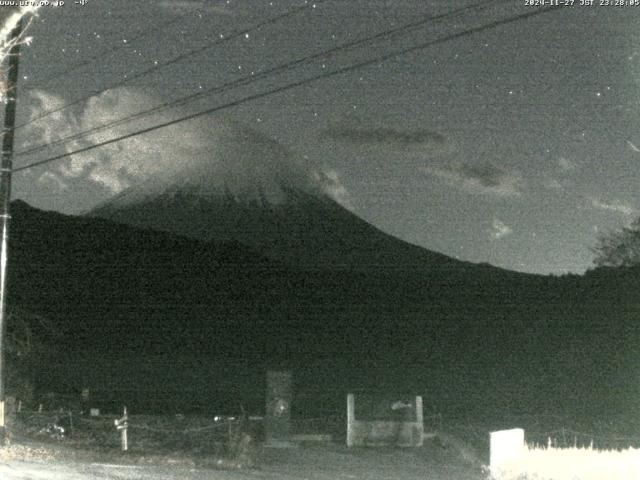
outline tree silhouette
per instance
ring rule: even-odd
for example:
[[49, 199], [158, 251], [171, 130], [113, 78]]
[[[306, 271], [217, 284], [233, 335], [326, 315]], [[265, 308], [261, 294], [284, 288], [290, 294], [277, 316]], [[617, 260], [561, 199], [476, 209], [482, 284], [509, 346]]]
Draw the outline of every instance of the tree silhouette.
[[55, 343], [56, 339], [60, 337], [60, 333], [49, 320], [42, 316], [12, 305], [8, 312], [5, 342], [6, 360], [6, 388], [9, 395], [30, 404], [33, 394], [35, 376], [46, 350], [52, 348], [47, 346]]
[[597, 245], [592, 250], [595, 255], [594, 262], [597, 266], [620, 267], [627, 267], [640, 265], [640, 217], [632, 223], [619, 230], [610, 232], [599, 237]]

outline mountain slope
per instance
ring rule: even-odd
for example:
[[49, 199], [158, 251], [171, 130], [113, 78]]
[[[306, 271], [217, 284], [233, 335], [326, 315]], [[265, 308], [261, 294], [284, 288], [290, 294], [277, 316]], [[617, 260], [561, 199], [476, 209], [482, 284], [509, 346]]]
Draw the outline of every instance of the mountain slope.
[[471, 265], [405, 242], [383, 232], [352, 213], [328, 195], [330, 179], [320, 170], [306, 166], [292, 153], [276, 142], [252, 130], [234, 125], [222, 130], [216, 151], [191, 158], [132, 187], [89, 212], [89, 216], [104, 218], [139, 227], [171, 232], [206, 241], [237, 241], [267, 256], [290, 264], [310, 267], [351, 268], [417, 269], [425, 271], [462, 271]]
[[288, 202], [278, 205], [264, 205], [238, 202], [231, 195], [219, 196], [204, 196], [183, 192], [167, 193], [143, 200], [138, 203], [120, 206], [115, 202], [103, 206], [91, 212], [91, 216], [101, 217], [135, 226], [176, 233], [205, 241], [226, 241], [235, 240], [254, 249], [267, 256], [295, 265], [335, 267], [366, 267], [407, 268], [421, 267], [442, 268], [452, 267], [456, 262], [448, 257], [408, 244], [380, 231], [344, 208], [328, 197], [321, 197], [294, 190], [285, 190]]

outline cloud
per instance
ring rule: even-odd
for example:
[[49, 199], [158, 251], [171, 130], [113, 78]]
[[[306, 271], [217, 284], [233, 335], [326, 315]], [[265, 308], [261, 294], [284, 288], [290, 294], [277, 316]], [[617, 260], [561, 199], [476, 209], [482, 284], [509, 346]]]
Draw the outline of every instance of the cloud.
[[[133, 137], [68, 157], [42, 167], [49, 174], [41, 174], [42, 181], [86, 181], [99, 185], [112, 194], [117, 194], [131, 186], [142, 185], [156, 193], [163, 193], [168, 186], [183, 185], [196, 189], [204, 194], [226, 192], [237, 194], [238, 198], [265, 199], [276, 204], [286, 199], [288, 187], [311, 193], [329, 195], [347, 208], [351, 207], [349, 194], [335, 170], [319, 167], [298, 156], [273, 139], [243, 125], [215, 117], [203, 116]], [[106, 92], [74, 110], [66, 110], [32, 123], [21, 137], [28, 140], [22, 148], [52, 142], [78, 131], [85, 131], [148, 109], [163, 102], [136, 88], [121, 88]], [[129, 123], [118, 124], [106, 130], [95, 130], [89, 135], [46, 151], [46, 157], [73, 151], [125, 135], [185, 115], [184, 111], [175, 108], [172, 112], [156, 112], [149, 116], [140, 117]], [[64, 103], [62, 99], [42, 91], [32, 91], [28, 98], [31, 107], [30, 118], [35, 118], [43, 112], [60, 106]]]
[[627, 139], [627, 144], [628, 144], [632, 151], [639, 153], [640, 153], [640, 148], [638, 148], [635, 144], [628, 140]]
[[548, 190], [555, 190], [557, 191], [564, 190], [566, 186], [572, 183], [568, 178], [567, 174], [577, 168], [577, 166], [575, 162], [564, 157], [558, 157], [557, 169], [560, 173], [558, 178], [548, 175], [543, 175], [541, 182], [543, 187]]
[[321, 186], [323, 192], [340, 204], [349, 210], [353, 210], [353, 207], [350, 194], [343, 184], [337, 171], [333, 169], [324, 169], [313, 173], [314, 177]]
[[[17, 148], [19, 164], [30, 163], [39, 158], [30, 156], [26, 159], [19, 153], [35, 146], [39, 146], [43, 144], [49, 144], [77, 132], [82, 126], [74, 109], [63, 109], [66, 103], [63, 98], [38, 89], [27, 91], [26, 100], [28, 107], [27, 127], [24, 128], [24, 132], [15, 139], [19, 142]], [[85, 166], [85, 161], [79, 161], [79, 157], [73, 157], [70, 161], [59, 163], [56, 168], [63, 177], [78, 177], [83, 173]], [[84, 145], [74, 140], [65, 148], [59, 147], [46, 150], [46, 154], [53, 155], [67, 152]], [[38, 118], [45, 112], [55, 111], [44, 118]]]
[[[142, 178], [155, 169], [162, 169], [168, 160], [162, 149], [174, 153], [178, 150], [186, 154], [190, 148], [182, 148], [182, 143], [168, 140], [166, 131], [152, 133], [69, 157], [51, 166], [50, 170], [64, 178], [87, 178], [102, 185], [113, 193], [117, 193], [130, 185], [133, 180]], [[21, 137], [23, 150], [35, 145], [51, 143], [80, 131], [85, 131], [146, 109], [156, 104], [154, 100], [139, 91], [131, 89], [120, 89], [109, 91], [88, 101], [86, 105], [60, 111], [32, 122]], [[55, 146], [46, 151], [47, 156], [68, 153], [158, 122], [160, 116], [154, 115], [131, 124], [124, 124]], [[29, 120], [37, 119], [42, 113], [57, 109], [65, 105], [64, 99], [41, 90], [31, 90], [27, 101], [30, 106]], [[187, 130], [179, 135], [186, 141], [194, 140]], [[29, 158], [28, 162], [37, 161], [37, 157]], [[178, 135], [177, 131], [169, 129], [173, 135]]]
[[332, 127], [322, 131], [320, 135], [320, 139], [329, 140], [363, 147], [367, 146], [406, 150], [417, 149], [423, 151], [442, 151], [447, 149], [448, 143], [446, 138], [439, 133], [424, 129], [418, 130], [401, 130], [389, 128], [370, 128]]
[[491, 195], [500, 197], [517, 196], [521, 195], [520, 187], [522, 182], [519, 175], [488, 163], [475, 165], [471, 164], [460, 164], [452, 166], [435, 166], [423, 167], [422, 170], [429, 175], [443, 180], [453, 186], [463, 189], [469, 193]]
[[507, 225], [503, 222], [494, 218], [491, 231], [491, 237], [496, 240], [504, 237], [511, 234], [513, 231], [511, 227]]
[[609, 202], [603, 201], [594, 197], [589, 197], [592, 206], [595, 208], [608, 211], [612, 211], [620, 214], [627, 215], [632, 215], [635, 213], [635, 209], [629, 205], [616, 200]]
[[[176, 158], [190, 158], [201, 151], [206, 141], [202, 122], [191, 122], [162, 129], [66, 158], [47, 167], [62, 178], [85, 178], [97, 183], [113, 193], [117, 193], [132, 184], [158, 172], [175, 168]], [[90, 99], [86, 104], [60, 111], [41, 119], [33, 121], [21, 136], [23, 150], [32, 146], [54, 142], [78, 131], [85, 131], [153, 107], [162, 102], [137, 89], [122, 88], [108, 91], [101, 95]], [[67, 153], [86, 147], [168, 120], [168, 115], [158, 113], [104, 130], [98, 130], [87, 136], [55, 146], [46, 151], [46, 157]], [[42, 114], [60, 107], [66, 103], [62, 98], [40, 90], [32, 90], [27, 97], [30, 105], [29, 119], [33, 120]], [[38, 156], [22, 161], [26, 163], [39, 160]], [[176, 142], [177, 137], [182, 141]]]
[[558, 180], [553, 178], [548, 178], [550, 179], [545, 180], [544, 185], [545, 188], [552, 190], [562, 190], [564, 187], [562, 183]]
[[38, 177], [38, 183], [45, 186], [49, 186], [58, 191], [65, 190], [69, 187], [60, 177], [60, 176], [52, 172], [47, 171]]
[[[38, 89], [34, 89], [27, 92], [27, 98], [26, 102], [29, 107], [28, 123], [29, 123], [27, 134], [20, 135], [16, 138], [22, 141], [21, 149], [36, 145], [40, 142], [44, 142], [49, 143], [73, 132], [78, 126], [75, 115], [72, 110], [66, 109], [61, 109], [67, 104], [63, 98]], [[58, 110], [45, 118], [36, 120], [41, 115], [45, 112], [48, 112]]]
[[564, 157], [560, 157], [558, 161], [558, 163], [559, 167], [562, 172], [567, 172], [575, 169], [576, 167], [575, 163], [568, 159]]

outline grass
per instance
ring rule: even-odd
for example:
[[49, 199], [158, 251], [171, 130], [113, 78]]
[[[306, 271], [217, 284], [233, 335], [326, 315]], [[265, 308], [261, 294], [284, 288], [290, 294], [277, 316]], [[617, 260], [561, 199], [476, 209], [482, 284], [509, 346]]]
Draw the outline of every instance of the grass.
[[[130, 418], [130, 452], [119, 452], [119, 435], [112, 422], [117, 416], [73, 417], [73, 432], [62, 439], [51, 439], [40, 432], [53, 421], [69, 422], [68, 414], [24, 412], [14, 417], [11, 431], [15, 432], [17, 441], [0, 452], [0, 460], [8, 458], [66, 458], [154, 465], [179, 465], [229, 469], [254, 466], [268, 460], [259, 447], [261, 437], [258, 425], [244, 425], [240, 422], [219, 421], [215, 418], [182, 416], [155, 416], [135, 415]], [[632, 422], [609, 421], [601, 425], [582, 423], [581, 427], [598, 434], [593, 436], [563, 428], [547, 434], [542, 433], [553, 424], [578, 425], [565, 419], [532, 417], [532, 421], [509, 419], [506, 423], [527, 424], [531, 430], [525, 428], [529, 442], [517, 459], [505, 465], [500, 476], [494, 475], [494, 480], [603, 480], [640, 479], [640, 448], [627, 448], [628, 444], [640, 447], [640, 440], [619, 436], [633, 434], [638, 426]], [[361, 456], [371, 459], [389, 455], [389, 461], [408, 458], [424, 460], [426, 468], [439, 472], [430, 478], [487, 478], [479, 469], [488, 459], [488, 431], [495, 431], [496, 425], [480, 425], [464, 422], [439, 426], [437, 437], [426, 442], [424, 448], [416, 451], [399, 449], [346, 451], [340, 438], [338, 444], [296, 451], [296, 457], [304, 453], [320, 468], [334, 468], [329, 464], [321, 466], [320, 459], [332, 454], [336, 463], [340, 459], [357, 464]], [[296, 425], [295, 431], [324, 431], [320, 419]], [[541, 446], [534, 443], [555, 434], [559, 435], [559, 442]], [[452, 468], [465, 468], [453, 477], [447, 472]], [[284, 462], [282, 468], [295, 469], [301, 467]], [[615, 449], [624, 442], [624, 449]], [[331, 419], [331, 426], [337, 419]]]
[[[10, 445], [0, 451], [0, 460], [7, 457], [76, 458], [97, 460], [104, 459], [145, 464], [180, 464], [188, 466], [198, 465], [219, 468], [253, 467], [255, 450], [252, 426], [237, 418], [233, 420], [203, 417], [130, 415], [129, 428], [129, 449], [126, 453], [120, 451], [120, 435], [114, 425], [115, 416], [88, 417], [72, 416], [68, 413], [39, 412], [24, 412], [11, 417], [9, 431]], [[63, 425], [66, 430], [65, 436], [57, 437], [47, 432], [48, 426], [55, 423]]]
[[545, 447], [527, 445], [521, 455], [516, 459], [503, 465], [499, 473], [494, 472], [494, 479], [500, 480], [627, 480], [640, 478], [640, 449], [629, 448], [624, 450], [599, 450], [589, 447], [556, 448], [551, 446]]

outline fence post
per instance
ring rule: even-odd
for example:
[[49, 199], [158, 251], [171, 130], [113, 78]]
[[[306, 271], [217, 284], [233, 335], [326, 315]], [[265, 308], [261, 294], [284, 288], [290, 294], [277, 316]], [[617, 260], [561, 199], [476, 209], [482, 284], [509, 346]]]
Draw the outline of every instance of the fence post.
[[121, 447], [122, 451], [128, 451], [128, 432], [127, 434], [129, 424], [128, 423], [128, 415], [126, 405], [123, 412], [123, 417], [114, 421], [116, 428], [120, 431], [121, 435]]
[[492, 475], [498, 478], [507, 464], [518, 458], [524, 452], [524, 429], [515, 429], [498, 431], [490, 433], [490, 470]]
[[355, 403], [354, 394], [348, 394], [347, 397], [347, 446], [351, 448], [354, 444], [354, 440], [355, 414]]

